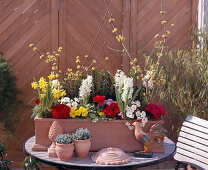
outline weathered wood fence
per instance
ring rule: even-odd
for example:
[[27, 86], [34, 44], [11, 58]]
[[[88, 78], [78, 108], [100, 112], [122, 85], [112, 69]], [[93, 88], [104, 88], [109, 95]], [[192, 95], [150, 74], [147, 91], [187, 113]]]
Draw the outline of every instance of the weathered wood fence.
[[[55, 50], [61, 45], [64, 51], [59, 58], [59, 66], [62, 70], [68, 67], [76, 68], [75, 60], [76, 56], [80, 56], [81, 61], [89, 51], [106, 12], [105, 0], [14, 0], [0, 0], [0, 53], [4, 53], [3, 58], [12, 63], [11, 68], [15, 71], [15, 75], [17, 79], [17, 86], [20, 91], [19, 98], [23, 101], [26, 106], [34, 106], [34, 94], [30, 84], [34, 76], [38, 78], [47, 74], [49, 70], [47, 64], [39, 59], [39, 54], [33, 52], [27, 45], [33, 43], [37, 46], [40, 52], [45, 52]], [[141, 58], [137, 52], [144, 45], [148, 51], [152, 48], [155, 41], [154, 37], [156, 33], [162, 34], [163, 28], [161, 24], [161, 17], [160, 13], [161, 5], [161, 0], [112, 0], [111, 10], [114, 18], [116, 27], [122, 32], [126, 38], [125, 44], [132, 57]], [[169, 30], [171, 22], [175, 24], [175, 28], [172, 31], [167, 43], [170, 48], [177, 48], [185, 46], [189, 44], [190, 28], [191, 24], [196, 24], [197, 8], [197, 0], [163, 0], [163, 7], [166, 12], [167, 27]], [[9, 158], [15, 161], [13, 167], [20, 167], [20, 163], [25, 156], [22, 152], [22, 147], [23, 141], [34, 134], [34, 126], [33, 121], [30, 117], [32, 112], [31, 108], [23, 106], [19, 110], [17, 114], [21, 119], [17, 127], [16, 138], [10, 147], [11, 152]], [[99, 64], [103, 61], [105, 57], [109, 57], [109, 62], [103, 63], [104, 68], [114, 73], [118, 68], [127, 71], [129, 70], [129, 59], [127, 55], [115, 52], [105, 47], [102, 54], [98, 59]], [[89, 63], [98, 55], [108, 31], [108, 21], [109, 17], [107, 13], [104, 24], [89, 58]], [[121, 50], [123, 50], [115, 38], [110, 31], [108, 46]], [[108, 5], [111, 2], [107, 0]]]

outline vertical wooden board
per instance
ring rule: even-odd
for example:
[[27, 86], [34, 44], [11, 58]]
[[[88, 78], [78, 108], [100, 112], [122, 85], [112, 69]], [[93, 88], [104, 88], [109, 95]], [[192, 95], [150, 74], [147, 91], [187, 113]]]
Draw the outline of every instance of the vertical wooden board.
[[51, 11], [50, 9], [51, 17], [51, 46], [52, 50], [56, 51], [58, 48], [58, 25], [59, 27], [58, 22], [58, 0], [54, 0], [52, 1], [51, 2]]
[[138, 0], [131, 0], [131, 13], [130, 28], [130, 37], [129, 35], [130, 41], [130, 53], [133, 58], [135, 58], [137, 56], [136, 41], [136, 36], [137, 22], [136, 24], [137, 16], [137, 4]]
[[[130, 50], [130, 42], [129, 44], [130, 39], [130, 35], [129, 34], [130, 30], [129, 26], [130, 28], [130, 4], [131, 6], [130, 0], [123, 0], [123, 28], [124, 36], [126, 39], [124, 43], [124, 44], [128, 51]], [[129, 66], [130, 61], [129, 56], [125, 52], [122, 56], [122, 70], [127, 74], [128, 74], [130, 69], [130, 64]]]
[[66, 21], [65, 23], [66, 19], [66, 2], [68, 1], [64, 0], [60, 0], [59, 3], [59, 30], [58, 34], [59, 38], [58, 42], [58, 46], [63, 48], [62, 51], [62, 52], [58, 59], [58, 63], [59, 69], [64, 70], [66, 70], [67, 66], [66, 53]]
[[192, 10], [192, 25], [197, 25], [198, 20], [197, 22], [198, 15], [197, 12], [198, 12], [198, 8], [199, 0], [191, 0], [192, 4], [191, 2], [192, 6], [191, 4]]

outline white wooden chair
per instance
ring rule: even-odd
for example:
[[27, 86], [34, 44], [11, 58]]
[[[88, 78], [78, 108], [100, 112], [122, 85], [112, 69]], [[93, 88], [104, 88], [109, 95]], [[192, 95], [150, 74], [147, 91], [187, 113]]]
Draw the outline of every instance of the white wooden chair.
[[177, 146], [176, 150], [176, 154], [174, 155], [174, 159], [178, 161], [176, 165], [175, 169], [178, 169], [179, 163], [179, 162], [183, 162], [199, 169], [203, 169], [208, 170], [208, 121], [189, 115], [184, 122], [180, 131], [178, 141], [176, 145]]

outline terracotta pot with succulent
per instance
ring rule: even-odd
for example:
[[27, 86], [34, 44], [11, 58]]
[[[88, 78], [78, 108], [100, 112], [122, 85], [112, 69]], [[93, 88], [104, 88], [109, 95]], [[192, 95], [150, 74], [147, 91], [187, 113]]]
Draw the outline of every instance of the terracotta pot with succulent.
[[56, 151], [58, 158], [62, 161], [70, 161], [71, 158], [73, 154], [74, 149], [74, 145], [73, 140], [71, 136], [72, 135], [66, 134], [61, 134], [57, 135], [57, 136], [55, 140], [56, 142]]
[[72, 137], [74, 141], [74, 145], [76, 154], [78, 157], [82, 157], [83, 158], [87, 156], [91, 146], [91, 135], [90, 131], [86, 128], [85, 129], [81, 128], [77, 129], [75, 133], [72, 134]]

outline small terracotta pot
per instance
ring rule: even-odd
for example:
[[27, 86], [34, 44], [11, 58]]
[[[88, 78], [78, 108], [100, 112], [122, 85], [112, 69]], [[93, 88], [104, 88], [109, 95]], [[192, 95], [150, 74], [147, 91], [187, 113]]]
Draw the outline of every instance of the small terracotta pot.
[[82, 140], [76, 140], [75, 139], [74, 144], [76, 155], [79, 157], [83, 157], [81, 158], [87, 157], [88, 154], [91, 146], [91, 137], [90, 139]]
[[74, 148], [74, 143], [68, 144], [60, 144], [56, 142], [56, 151], [58, 158], [62, 161], [70, 161], [71, 158], [73, 154]]

